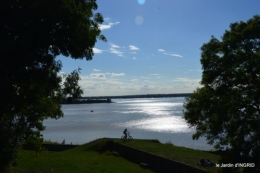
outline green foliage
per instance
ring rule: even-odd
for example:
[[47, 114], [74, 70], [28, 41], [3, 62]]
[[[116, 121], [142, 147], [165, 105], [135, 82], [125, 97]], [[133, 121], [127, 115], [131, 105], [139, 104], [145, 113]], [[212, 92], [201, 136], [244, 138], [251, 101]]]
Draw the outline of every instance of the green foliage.
[[60, 144], [60, 143], [56, 141], [56, 142], [49, 140], [43, 140], [42, 144]]
[[65, 139], [64, 139], [61, 144], [64, 145], [65, 145]]
[[260, 130], [259, 126], [260, 122], [260, 98], [259, 100], [260, 91], [260, 16], [256, 15], [251, 19], [246, 22], [238, 22], [230, 24], [230, 30], [226, 30], [221, 41], [212, 36], [211, 40], [201, 47], [201, 61], [203, 72], [201, 84], [204, 86], [196, 90], [191, 96], [187, 98], [184, 104], [185, 109], [184, 117], [190, 126], [196, 128], [196, 132], [193, 136], [193, 139], [197, 139], [202, 136], [205, 136], [210, 144], [215, 144], [216, 149], [224, 145], [230, 145], [232, 149], [237, 151], [237, 158], [245, 158], [252, 157], [259, 161], [260, 157]]
[[38, 130], [37, 132], [34, 132], [36, 133], [30, 135], [27, 139], [26, 143], [24, 144], [24, 148], [25, 148], [32, 151], [35, 156], [39, 156], [37, 155], [42, 151], [44, 151], [44, 148], [42, 146], [43, 140], [42, 136]]
[[[63, 116], [59, 103], [62, 98], [64, 88], [60, 85], [63, 79], [58, 74], [62, 66], [61, 62], [55, 59], [58, 55], [69, 56], [75, 59], [82, 59], [91, 60], [93, 55], [93, 48], [98, 38], [106, 42], [106, 40], [98, 26], [103, 22], [102, 15], [93, 11], [97, 9], [97, 5], [95, 0], [46, 0], [42, 1], [26, 0], [1, 0], [0, 11], [0, 78], [1, 82], [0, 89], [1, 102], [0, 107], [0, 170], [4, 170], [11, 162], [15, 165], [15, 160], [19, 146], [27, 140], [27, 138], [36, 132], [44, 130], [42, 123], [45, 118], [59, 118]], [[74, 97], [78, 96], [82, 93], [76, 82], [68, 86], [73, 88], [65, 93]], [[74, 71], [71, 76], [77, 76], [78, 73]]]
[[67, 98], [67, 102], [70, 103], [72, 103], [73, 99], [80, 98], [83, 93], [83, 91], [80, 87], [78, 83], [78, 82], [80, 79], [80, 78], [79, 74], [81, 69], [79, 67], [78, 70], [75, 70], [69, 74], [64, 74], [63, 77], [65, 80], [63, 84], [61, 85], [62, 87], [62, 94], [63, 98], [66, 98], [68, 94], [70, 96]]

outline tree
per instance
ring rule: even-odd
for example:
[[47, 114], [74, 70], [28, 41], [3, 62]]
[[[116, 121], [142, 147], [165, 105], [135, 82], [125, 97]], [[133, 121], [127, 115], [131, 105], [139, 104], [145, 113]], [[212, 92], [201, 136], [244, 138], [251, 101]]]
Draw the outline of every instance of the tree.
[[64, 82], [62, 85], [62, 94], [64, 99], [69, 95], [68, 99], [67, 97], [67, 102], [71, 103], [74, 100], [72, 99], [80, 98], [83, 93], [83, 91], [78, 84], [78, 82], [80, 79], [80, 78], [79, 74], [81, 69], [79, 67], [78, 70], [74, 70], [71, 74], [64, 74], [65, 81]]
[[6, 170], [11, 162], [14, 166], [16, 162], [17, 148], [29, 137], [35, 137], [40, 136], [38, 132], [44, 129], [42, 121], [47, 118], [54, 118], [56, 119], [63, 116], [59, 103], [62, 98], [62, 88], [60, 85], [62, 79], [58, 74], [62, 66], [61, 62], [56, 59], [57, 55], [69, 56], [75, 59], [82, 59], [91, 60], [94, 54], [92, 49], [98, 39], [106, 42], [106, 38], [101, 33], [99, 26], [103, 21], [103, 16], [99, 13], [93, 13], [97, 8], [96, 0], [44, 0], [40, 1], [28, 0], [0, 0], [0, 81], [1, 79], [0, 90], [1, 101], [0, 108], [0, 170]]
[[226, 30], [221, 41], [212, 36], [210, 41], [201, 47], [201, 62], [203, 71], [201, 84], [204, 85], [195, 91], [191, 96], [187, 98], [184, 104], [185, 109], [184, 113], [184, 117], [188, 124], [197, 129], [192, 139], [197, 139], [200, 137], [205, 136], [209, 144], [214, 144], [217, 149], [223, 146], [229, 145], [234, 156], [232, 162], [236, 161], [242, 163], [251, 159], [260, 160], [260, 130], [259, 126], [260, 122], [260, 49], [260, 16], [257, 15], [245, 22], [235, 22], [230, 25], [230, 30]]

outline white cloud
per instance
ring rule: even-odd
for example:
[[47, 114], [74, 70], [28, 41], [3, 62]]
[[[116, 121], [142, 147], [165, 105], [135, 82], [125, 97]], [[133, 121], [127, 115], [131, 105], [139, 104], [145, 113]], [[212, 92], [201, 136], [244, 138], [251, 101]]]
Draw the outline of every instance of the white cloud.
[[[105, 73], [91, 73], [90, 76], [92, 78], [106, 78], [106, 76], [111, 75], [109, 76], [113, 78], [114, 77], [118, 77], [125, 76], [125, 74], [123, 73], [111, 73], [107, 72]], [[95, 70], [92, 70], [96, 72], [100, 71], [102, 70], [93, 69]], [[84, 79], [86, 79], [85, 76]], [[117, 79], [112, 79], [115, 80]]]
[[92, 73], [91, 72], [90, 77], [95, 78], [105, 78], [105, 74], [103, 73]]
[[110, 29], [111, 27], [120, 23], [121, 22], [116, 22], [112, 23], [114, 22], [110, 22], [107, 24], [102, 24], [99, 26], [100, 30]]
[[160, 49], [157, 50], [160, 52], [164, 52], [166, 50]]
[[130, 50], [139, 50], [139, 48], [133, 45], [129, 45]]
[[110, 50], [109, 48], [110, 53], [116, 54], [118, 56], [122, 57], [123, 55], [122, 48], [119, 46], [115, 44], [110, 43]]
[[158, 88], [154, 85], [143, 85], [141, 88], [141, 90], [150, 90]]
[[145, 80], [143, 81], [142, 82], [142, 83], [149, 84], [154, 84], [154, 82], [149, 80]]
[[183, 57], [183, 56], [176, 54], [168, 54], [171, 56], [179, 57]]
[[134, 60], [138, 58], [134, 57], [133, 57]]
[[119, 56], [123, 56], [123, 52], [120, 51], [116, 49], [111, 47], [110, 49], [110, 53], [111, 53], [115, 54]]
[[160, 74], [151, 74], [149, 75], [157, 76]]
[[110, 43], [112, 49], [113, 48], [120, 48], [120, 46]]
[[176, 54], [166, 53], [162, 53], [169, 56], [179, 57], [183, 57], [183, 56]]
[[131, 82], [139, 82], [139, 79], [132, 79]]
[[107, 22], [111, 21], [111, 18], [107, 17], [103, 19], [105, 20], [103, 21]]
[[175, 54], [169, 53], [162, 49], [158, 49], [158, 51], [164, 54], [164, 55], [178, 57], [184, 57], [178, 54]]
[[93, 52], [96, 53], [102, 53], [103, 51], [99, 49], [95, 48], [93, 48]]
[[177, 82], [181, 82], [192, 83], [198, 83], [202, 80], [200, 79], [196, 79], [182, 78], [177, 78], [171, 81]]
[[125, 76], [125, 74], [124, 73], [120, 73], [116, 74], [117, 73], [113, 73], [112, 72], [111, 77], [118, 77]]
[[[81, 76], [79, 83], [82, 88], [84, 92], [83, 96], [102, 96], [123, 95], [127, 95], [148, 94], [152, 94], [183, 93], [190, 93], [200, 86], [200, 85], [195, 82], [191, 83], [184, 83], [178, 82], [170, 85], [165, 83], [156, 83], [151, 81], [145, 80], [147, 81], [142, 81], [142, 79], [134, 78], [124, 82], [122, 78], [106, 78], [112, 75], [119, 76], [125, 73], [112, 73], [106, 72], [108, 73], [93, 73], [90, 75], [85, 76]], [[180, 81], [195, 80], [199, 79], [176, 78], [174, 79]]]

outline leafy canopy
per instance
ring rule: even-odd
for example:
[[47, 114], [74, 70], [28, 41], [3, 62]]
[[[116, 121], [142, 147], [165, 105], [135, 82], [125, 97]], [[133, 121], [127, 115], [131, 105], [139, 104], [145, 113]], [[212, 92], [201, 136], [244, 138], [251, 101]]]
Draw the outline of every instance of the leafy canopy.
[[190, 126], [196, 128], [196, 132], [193, 136], [193, 139], [197, 139], [200, 137], [205, 136], [210, 144], [214, 144], [218, 148], [224, 145], [228, 145], [233, 149], [239, 150], [239, 156], [253, 156], [260, 160], [260, 130], [259, 126], [260, 122], [260, 37], [260, 16], [257, 15], [245, 22], [236, 22], [231, 24], [229, 30], [226, 30], [222, 37], [222, 41], [212, 36], [209, 42], [204, 44], [201, 48], [201, 62], [203, 71], [201, 84], [204, 86], [195, 91], [184, 103], [185, 110], [184, 117]]
[[[99, 26], [103, 21], [102, 14], [93, 12], [98, 8], [95, 0], [43, 0], [39, 1], [31, 0], [0, 0], [0, 78], [1, 82], [0, 89], [1, 102], [0, 107], [0, 170], [4, 170], [11, 162], [15, 163], [16, 152], [20, 144], [24, 142], [28, 137], [39, 136], [38, 132], [44, 129], [42, 121], [47, 118], [60, 118], [63, 114], [59, 104], [66, 89], [65, 95], [79, 96], [82, 93], [76, 82], [73, 89], [70, 84], [65, 87], [60, 86], [62, 79], [58, 74], [63, 64], [55, 59], [58, 55], [69, 56], [75, 59], [82, 59], [91, 60], [93, 55], [93, 48], [98, 38], [99, 39], [106, 42], [106, 38], [101, 33]], [[73, 75], [77, 77], [77, 72]]]
[[[61, 86], [62, 86], [61, 91], [61, 92], [63, 99], [67, 99], [67, 102], [71, 103], [74, 100], [72, 99], [80, 98], [83, 93], [83, 91], [79, 85], [78, 84], [78, 80], [79, 82], [80, 78], [79, 74], [81, 69], [79, 67], [78, 70], [74, 70], [71, 74], [63, 74], [64, 82]], [[67, 96], [68, 96], [69, 96], [68, 99]]]

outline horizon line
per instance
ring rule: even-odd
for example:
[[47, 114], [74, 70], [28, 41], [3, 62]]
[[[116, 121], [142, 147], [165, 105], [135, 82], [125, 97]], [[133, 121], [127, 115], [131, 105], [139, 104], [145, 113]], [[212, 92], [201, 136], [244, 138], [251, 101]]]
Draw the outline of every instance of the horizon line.
[[116, 95], [102, 96], [83, 96], [80, 98], [87, 97], [117, 97], [132, 96], [143, 96], [158, 95], [172, 95], [187, 94], [192, 94], [192, 92], [190, 93], [175, 93], [161, 94], [139, 94], [125, 95]]

